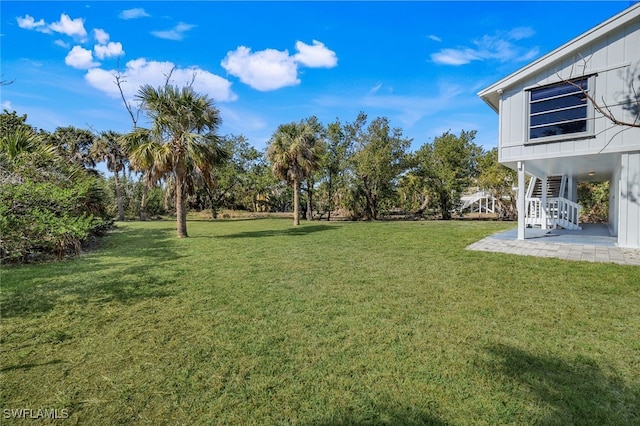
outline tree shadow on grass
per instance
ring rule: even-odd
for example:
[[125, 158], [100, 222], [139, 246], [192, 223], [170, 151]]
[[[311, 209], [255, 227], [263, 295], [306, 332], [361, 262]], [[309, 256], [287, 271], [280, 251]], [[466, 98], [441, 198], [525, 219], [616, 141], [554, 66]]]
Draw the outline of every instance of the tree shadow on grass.
[[54, 360], [37, 364], [35, 363], [28, 363], [20, 365], [15, 365], [5, 366], [0, 368], [0, 372], [7, 372], [15, 370], [27, 370], [32, 368], [49, 366], [50, 365], [54, 365], [63, 363], [63, 361], [59, 359]]
[[444, 421], [429, 413], [422, 412], [414, 407], [409, 408], [389, 407], [376, 407], [375, 413], [365, 413], [343, 412], [333, 415], [329, 415], [325, 418], [310, 422], [308, 426], [358, 426], [363, 425], [378, 426], [403, 426], [414, 425], [437, 426], [452, 426], [452, 424]]
[[51, 284], [40, 285], [32, 287], [26, 286], [10, 292], [5, 291], [0, 302], [0, 311], [3, 318], [16, 317], [27, 317], [32, 315], [45, 313], [52, 310], [61, 303], [100, 304], [116, 301], [123, 303], [128, 303], [143, 299], [168, 297], [174, 293], [161, 288], [173, 282], [173, 280], [159, 279], [150, 275], [144, 275], [136, 278], [128, 277], [118, 277], [90, 282], [82, 282], [67, 284], [60, 286], [56, 285], [56, 279], [60, 277], [53, 274], [50, 278]]
[[[114, 232], [100, 249], [98, 257], [91, 254], [78, 258], [49, 264], [21, 266], [12, 271], [17, 277], [24, 268], [25, 282], [3, 283], [0, 301], [0, 310], [2, 317], [24, 317], [49, 312], [61, 303], [101, 304], [113, 301], [128, 303], [143, 299], [167, 297], [173, 294], [165, 288], [174, 281], [162, 271], [164, 265], [181, 257], [172, 247], [169, 234], [166, 230], [127, 230], [120, 233]], [[141, 265], [131, 265], [134, 259], [144, 259]], [[102, 269], [105, 273], [95, 274]], [[111, 276], [107, 271], [113, 270]]]
[[280, 219], [287, 220], [292, 220], [292, 218], [272, 217], [239, 217], [223, 218], [221, 216], [215, 219], [209, 218], [189, 218], [187, 222], [199, 222], [222, 223], [228, 223], [250, 221], [273, 220], [275, 219], [280, 220]]
[[[547, 418], [539, 419], [538, 424], [549, 425], [553, 424], [562, 425], [572, 424], [581, 425], [609, 425], [640, 424], [640, 383], [628, 386], [618, 374], [604, 372], [595, 361], [586, 357], [576, 356], [575, 360], [569, 362], [558, 357], [534, 355], [523, 350], [505, 345], [495, 345], [488, 348], [488, 352], [495, 358], [496, 362], [491, 369], [526, 386], [536, 398], [535, 404], [541, 403], [551, 408], [552, 414]], [[525, 399], [529, 396], [518, 396]]]
[[176, 259], [179, 255], [178, 251], [172, 248], [172, 244], [176, 239], [174, 229], [127, 229], [115, 231], [112, 235], [108, 236], [108, 240], [104, 248], [103, 253], [108, 256], [112, 256], [118, 258], [129, 258], [152, 257], [156, 260], [161, 261]]
[[332, 226], [319, 224], [320, 225], [311, 225], [301, 226], [283, 229], [271, 230], [249, 231], [226, 235], [218, 236], [217, 238], [229, 239], [240, 238], [255, 238], [279, 236], [295, 236], [308, 235], [313, 233], [336, 229], [335, 225]]

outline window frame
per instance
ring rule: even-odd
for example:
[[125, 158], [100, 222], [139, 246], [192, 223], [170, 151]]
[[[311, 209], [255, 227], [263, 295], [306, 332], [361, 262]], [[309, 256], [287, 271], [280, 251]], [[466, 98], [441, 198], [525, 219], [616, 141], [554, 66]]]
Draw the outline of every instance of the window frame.
[[[592, 74], [579, 77], [563, 80], [548, 84], [529, 87], [524, 89], [526, 93], [525, 100], [525, 143], [527, 145], [532, 145], [560, 141], [582, 139], [595, 137], [594, 130], [594, 118], [595, 110], [591, 101], [587, 97], [586, 102], [586, 113], [585, 117], [566, 121], [567, 123], [581, 121], [586, 121], [586, 127], [584, 131], [532, 138], [531, 137], [531, 119], [532, 93], [541, 89], [550, 88], [554, 86], [569, 85], [569, 82], [576, 82], [582, 80], [586, 80], [586, 91], [592, 98], [595, 91], [595, 78], [596, 74]], [[546, 112], [550, 112], [573, 109], [571, 108], [548, 109]], [[553, 99], [554, 95], [547, 98], [540, 99], [535, 102]], [[572, 92], [576, 94], [581, 92]], [[548, 123], [553, 124], [554, 122]]]

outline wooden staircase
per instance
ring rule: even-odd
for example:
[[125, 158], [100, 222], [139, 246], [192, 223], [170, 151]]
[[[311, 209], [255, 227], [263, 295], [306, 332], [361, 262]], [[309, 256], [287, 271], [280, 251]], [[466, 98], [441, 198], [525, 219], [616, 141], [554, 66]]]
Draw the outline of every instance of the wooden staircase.
[[[564, 192], [565, 192], [563, 182], [563, 176], [551, 176], [547, 178], [547, 197], [554, 198], [562, 196], [566, 198]], [[537, 198], [542, 198], [542, 183], [543, 183], [541, 179], [533, 178], [535, 180], [530, 197]]]

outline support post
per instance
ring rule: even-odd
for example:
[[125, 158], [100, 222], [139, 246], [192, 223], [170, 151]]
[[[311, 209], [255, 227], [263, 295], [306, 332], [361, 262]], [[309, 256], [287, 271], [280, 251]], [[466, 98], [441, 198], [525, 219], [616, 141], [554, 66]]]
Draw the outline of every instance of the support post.
[[541, 183], [542, 187], [540, 208], [541, 222], [541, 229], [546, 230], [547, 228], [547, 202], [548, 184], [548, 180], [547, 176], [543, 176]]
[[567, 198], [571, 201], [576, 202], [578, 201], [577, 196], [577, 181], [575, 177], [570, 175], [567, 179], [567, 187], [568, 185], [567, 194]]
[[526, 190], [525, 185], [526, 181], [525, 176], [525, 163], [521, 161], [517, 162], [518, 182], [517, 206], [518, 216], [518, 225], [517, 240], [525, 240], [525, 232], [526, 222], [525, 218], [526, 212]]

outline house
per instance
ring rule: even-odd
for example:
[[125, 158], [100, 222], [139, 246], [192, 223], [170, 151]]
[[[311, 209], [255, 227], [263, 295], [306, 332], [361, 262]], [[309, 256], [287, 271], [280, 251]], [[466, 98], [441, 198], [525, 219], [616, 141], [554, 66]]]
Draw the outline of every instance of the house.
[[[481, 91], [477, 95], [499, 114], [499, 162], [518, 171], [518, 239], [524, 239], [531, 228], [547, 229], [557, 227], [580, 230], [579, 217], [580, 207], [577, 203], [577, 184], [586, 181], [610, 181], [609, 233], [617, 238], [618, 247], [640, 248], [640, 126], [640, 3], [636, 3], [624, 11]], [[525, 191], [526, 176], [530, 177], [529, 186]]]

